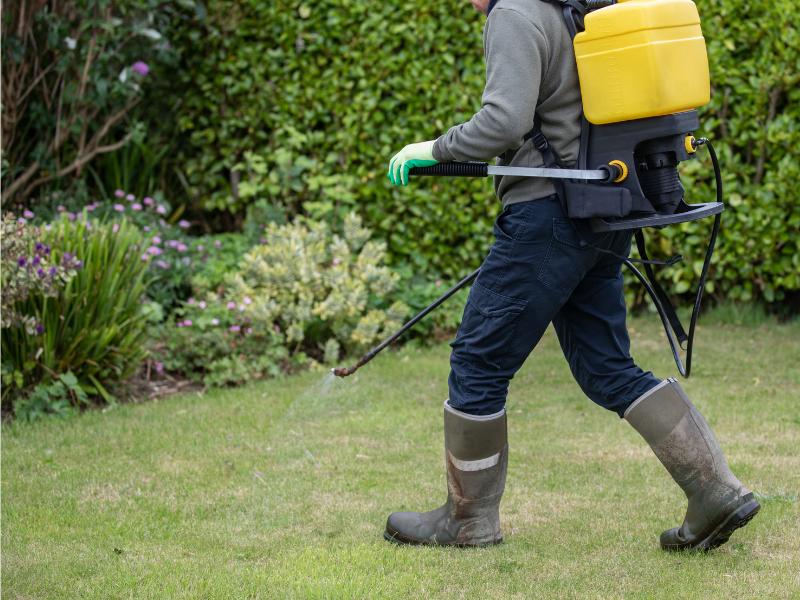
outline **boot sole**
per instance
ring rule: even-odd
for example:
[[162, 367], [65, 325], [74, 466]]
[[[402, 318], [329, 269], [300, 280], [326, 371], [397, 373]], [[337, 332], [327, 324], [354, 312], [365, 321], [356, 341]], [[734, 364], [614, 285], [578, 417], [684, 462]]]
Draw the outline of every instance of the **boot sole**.
[[708, 551], [718, 547], [727, 542], [734, 531], [745, 526], [754, 518], [761, 508], [759, 503], [755, 499], [751, 499], [732, 513], [706, 537], [701, 541], [697, 543], [690, 543], [679, 545], [662, 546], [662, 550], [672, 551], [687, 550]]
[[419, 540], [407, 537], [396, 531], [391, 531], [387, 528], [383, 534], [384, 539], [392, 543], [400, 545], [431, 546], [443, 546], [465, 548], [486, 547], [496, 545], [503, 542], [503, 538], [492, 541], [474, 544], [458, 543], [435, 543], [424, 540]]

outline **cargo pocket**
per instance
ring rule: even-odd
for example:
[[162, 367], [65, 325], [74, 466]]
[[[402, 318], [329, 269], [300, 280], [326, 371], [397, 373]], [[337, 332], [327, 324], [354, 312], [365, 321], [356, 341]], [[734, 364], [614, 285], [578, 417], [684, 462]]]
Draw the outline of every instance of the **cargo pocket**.
[[552, 238], [548, 248], [546, 256], [540, 267], [537, 278], [546, 286], [555, 293], [558, 298], [563, 300], [567, 298], [582, 279], [594, 256], [594, 251], [590, 245], [580, 237], [569, 219], [559, 218], [554, 218], [552, 222]]
[[514, 342], [518, 318], [528, 304], [527, 300], [505, 296], [491, 290], [476, 282], [471, 288], [460, 328], [453, 344], [454, 348], [461, 346], [465, 351], [479, 353], [485, 357], [494, 354], [504, 355]]

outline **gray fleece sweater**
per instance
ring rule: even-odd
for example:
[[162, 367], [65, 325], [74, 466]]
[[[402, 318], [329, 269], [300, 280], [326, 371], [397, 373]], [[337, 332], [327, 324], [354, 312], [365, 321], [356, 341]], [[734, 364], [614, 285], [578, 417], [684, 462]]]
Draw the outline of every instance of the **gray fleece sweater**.
[[[433, 150], [434, 158], [439, 161], [487, 160], [497, 156], [497, 165], [541, 167], [544, 161], [531, 140], [524, 141], [523, 136], [532, 128], [535, 111], [540, 115], [544, 134], [562, 161], [569, 164], [577, 160], [582, 107], [573, 47], [560, 10], [553, 4], [539, 0], [499, 0], [488, 16], [483, 31], [486, 71], [486, 83], [482, 98], [482, 107], [468, 122], [454, 126], [436, 140]], [[504, 205], [540, 198], [554, 193], [554, 187], [548, 179], [495, 176], [495, 192]]]

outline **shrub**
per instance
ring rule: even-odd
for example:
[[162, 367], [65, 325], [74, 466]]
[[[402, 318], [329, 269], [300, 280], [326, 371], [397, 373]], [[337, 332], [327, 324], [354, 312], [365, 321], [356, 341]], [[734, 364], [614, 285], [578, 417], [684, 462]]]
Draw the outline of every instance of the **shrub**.
[[3, 142], [2, 201], [24, 202], [45, 184], [63, 188], [75, 179], [81, 180], [94, 159], [122, 147], [134, 138], [141, 140], [144, 133], [141, 123], [130, 118], [132, 109], [142, 99], [142, 89], [153, 67], [172, 59], [174, 51], [160, 33], [172, 13], [171, 4], [153, 0], [113, 3], [102, 0], [83, 0], [55, 1], [5, 3], [2, 18], [3, 108], [2, 131]]
[[[195, 202], [209, 208], [238, 211], [255, 197], [286, 205], [290, 213], [326, 218], [356, 209], [378, 238], [386, 240], [393, 265], [408, 265], [431, 280], [441, 275], [453, 280], [477, 265], [491, 242], [490, 220], [499, 209], [486, 182], [453, 179], [416, 181], [406, 189], [391, 188], [383, 176], [389, 156], [406, 143], [431, 138], [472, 115], [479, 106], [484, 77], [480, 37], [482, 19], [462, 0], [438, 2], [370, 3], [335, 0], [297, 4], [211, 0], [206, 17], [183, 21], [173, 36], [184, 57], [179, 83], [183, 102], [177, 120], [184, 139], [180, 156]], [[800, 45], [791, 1], [697, 0], [708, 45], [714, 87], [712, 103], [701, 110], [702, 126], [698, 134], [713, 138], [724, 164], [728, 203], [709, 289], [719, 297], [781, 301], [787, 292], [800, 289], [799, 214], [793, 207], [799, 165], [792, 155], [800, 143], [798, 70], [786, 67], [800, 63]], [[697, 279], [707, 222], [664, 229], [655, 244], [667, 255], [677, 248], [690, 259], [680, 267], [659, 271], [671, 289], [684, 293]], [[706, 156], [682, 170], [691, 200], [711, 200], [713, 176]]]
[[221, 290], [209, 293], [202, 299], [190, 298], [178, 312], [175, 328], [166, 331], [166, 342], [159, 359], [170, 370], [201, 379], [209, 385], [236, 383], [249, 379], [272, 376], [315, 360], [332, 363], [339, 359], [341, 352], [356, 352], [381, 339], [400, 325], [408, 310], [401, 302], [389, 304], [388, 297], [394, 291], [398, 278], [383, 262], [386, 252], [383, 244], [369, 240], [370, 231], [362, 227], [359, 218], [351, 214], [345, 221], [342, 235], [334, 234], [326, 223], [310, 223], [299, 221], [285, 225], [270, 224], [264, 233], [263, 243], [250, 250], [241, 261], [238, 271], [230, 274]]
[[143, 239], [136, 227], [127, 222], [103, 224], [83, 217], [72, 221], [64, 216], [43, 233], [43, 242], [52, 248], [53, 262], [59, 262], [68, 252], [84, 264], [54, 298], [35, 291], [14, 306], [19, 313], [32, 316], [42, 327], [41, 335], [32, 336], [20, 328], [7, 328], [2, 331], [3, 403], [5, 411], [13, 407], [39, 384], [45, 385], [71, 371], [85, 395], [99, 396], [107, 402], [114, 400], [107, 386], [125, 379], [137, 369], [145, 356], [145, 314], [141, 309], [146, 290], [147, 264], [140, 258], [143, 248]]

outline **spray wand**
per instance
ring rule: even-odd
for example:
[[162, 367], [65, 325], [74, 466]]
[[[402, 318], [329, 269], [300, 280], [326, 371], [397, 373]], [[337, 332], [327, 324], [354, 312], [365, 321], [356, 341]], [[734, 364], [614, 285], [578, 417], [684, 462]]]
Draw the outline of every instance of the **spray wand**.
[[475, 279], [479, 273], [480, 269], [476, 269], [475, 271], [466, 276], [423, 310], [402, 326], [399, 330], [383, 341], [359, 359], [357, 363], [349, 367], [340, 367], [330, 370], [334, 375], [342, 378], [351, 375], [361, 367], [370, 361], [383, 350], [390, 345], [427, 315], [434, 310], [457, 292]]

